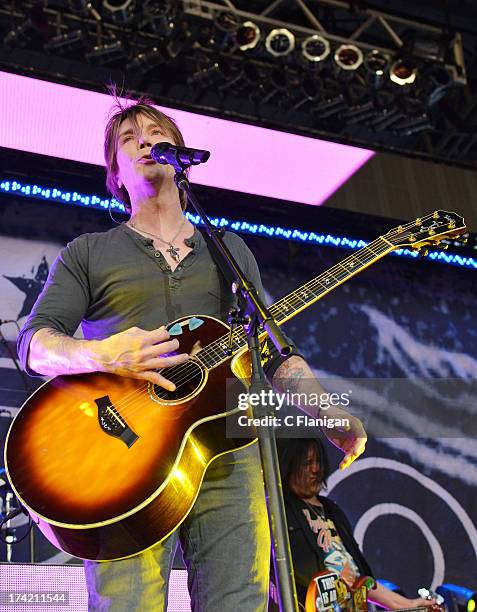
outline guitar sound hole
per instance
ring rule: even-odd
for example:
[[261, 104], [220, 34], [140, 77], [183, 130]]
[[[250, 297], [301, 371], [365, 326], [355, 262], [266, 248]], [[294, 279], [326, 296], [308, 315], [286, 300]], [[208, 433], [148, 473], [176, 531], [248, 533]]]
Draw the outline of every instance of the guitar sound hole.
[[150, 386], [150, 389], [153, 393], [153, 399], [157, 399], [165, 401], [172, 401], [177, 402], [190, 396], [202, 383], [205, 375], [204, 369], [196, 361], [190, 360], [184, 364], [163, 369], [158, 371], [165, 377], [176, 385], [176, 390], [172, 392], [163, 388], [158, 385]]

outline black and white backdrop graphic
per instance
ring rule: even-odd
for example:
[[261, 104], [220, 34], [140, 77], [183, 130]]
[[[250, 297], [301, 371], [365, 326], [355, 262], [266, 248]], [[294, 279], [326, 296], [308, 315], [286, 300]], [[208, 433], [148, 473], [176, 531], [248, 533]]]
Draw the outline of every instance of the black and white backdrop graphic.
[[[432, 262], [411, 261], [388, 256], [289, 322], [286, 329], [319, 377], [351, 390], [373, 422], [393, 419], [392, 435], [370, 438], [365, 455], [345, 472], [334, 471], [329, 481], [328, 494], [342, 506], [354, 526], [356, 535], [377, 577], [397, 583], [412, 597], [419, 586], [436, 586], [446, 581], [477, 589], [477, 442], [468, 423], [475, 423], [476, 399], [469, 391], [477, 381], [477, 323], [475, 299], [475, 272]], [[13, 319], [21, 325], [43, 285], [60, 244], [3, 238], [0, 244], [0, 271], [1, 319]], [[320, 248], [264, 238], [245, 237], [260, 263], [264, 284], [272, 303], [348, 255], [347, 251]], [[10, 420], [28, 394], [25, 381], [16, 370], [8, 350], [13, 350], [17, 331], [14, 323], [0, 327], [7, 342], [0, 345], [0, 382], [1, 434], [3, 439]], [[389, 395], [385, 403], [372, 382], [378, 379], [405, 379], [416, 391], [404, 400]], [[69, 562], [72, 558], [55, 550], [37, 533], [36, 560], [46, 562]], [[454, 384], [445, 401], [437, 395], [436, 379], [461, 380], [464, 386]], [[13, 551], [14, 561], [28, 560], [28, 544]], [[339, 453], [328, 445], [334, 468], [338, 465]], [[33, 388], [39, 381], [29, 379], [27, 385]]]

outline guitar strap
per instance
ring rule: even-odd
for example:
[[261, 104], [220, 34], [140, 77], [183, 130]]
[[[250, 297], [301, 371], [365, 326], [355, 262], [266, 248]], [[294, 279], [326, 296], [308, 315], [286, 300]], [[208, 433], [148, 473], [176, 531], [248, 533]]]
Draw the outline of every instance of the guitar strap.
[[[237, 297], [231, 292], [231, 286], [235, 279], [228, 267], [223, 260], [215, 244], [203, 226], [197, 226], [207, 244], [212, 259], [220, 272], [223, 282], [221, 284], [223, 294], [221, 298], [229, 303], [231, 307], [237, 305]], [[270, 379], [281, 364], [293, 355], [297, 355], [301, 356], [294, 345], [292, 351], [288, 356], [284, 357], [279, 354], [273, 343], [266, 338], [261, 344], [261, 357], [262, 365], [267, 375]]]
[[205, 227], [201, 226], [197, 226], [206, 243], [212, 259], [217, 268], [220, 272], [221, 280], [221, 299], [224, 303], [228, 303], [231, 307], [236, 305], [237, 299], [235, 295], [232, 292], [231, 288], [232, 284], [235, 280], [230, 270], [223, 260], [222, 257], [215, 244], [206, 231]]

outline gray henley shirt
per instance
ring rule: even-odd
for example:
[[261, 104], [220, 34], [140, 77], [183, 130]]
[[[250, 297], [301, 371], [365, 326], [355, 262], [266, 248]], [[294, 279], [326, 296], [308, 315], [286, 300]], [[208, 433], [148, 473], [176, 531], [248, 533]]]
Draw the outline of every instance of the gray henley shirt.
[[[195, 228], [193, 236], [185, 241], [192, 249], [173, 272], [160, 251], [155, 250], [152, 240], [144, 237], [124, 224], [106, 232], [83, 234], [67, 245], [60, 253], [52, 266], [46, 283], [19, 335], [18, 352], [21, 363], [28, 373], [35, 375], [27, 366], [28, 349], [32, 337], [39, 328], [52, 328], [72, 337], [80, 324], [85, 339], [103, 339], [133, 326], [148, 330], [152, 330], [181, 317], [191, 315], [210, 315], [225, 321], [227, 313], [234, 301], [234, 297], [212, 259], [202, 234]], [[256, 260], [242, 239], [234, 233], [225, 232], [225, 242], [244, 271], [263, 297], [264, 293]]]

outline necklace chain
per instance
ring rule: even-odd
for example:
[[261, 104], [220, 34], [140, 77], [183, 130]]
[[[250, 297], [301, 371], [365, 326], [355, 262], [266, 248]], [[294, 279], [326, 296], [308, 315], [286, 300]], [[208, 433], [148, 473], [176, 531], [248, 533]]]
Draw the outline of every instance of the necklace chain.
[[169, 248], [165, 250], [170, 254], [173, 260], [179, 263], [180, 259], [179, 253], [180, 247], [173, 246], [173, 243], [177, 238], [186, 220], [186, 216], [182, 215], [182, 220], [176, 233], [174, 237], [169, 240], [165, 240], [160, 236], [147, 231], [137, 227], [130, 219], [128, 222], [129, 226], [135, 230], [141, 232], [159, 240], [163, 243], [169, 245]]
[[304, 502], [309, 510], [312, 510], [316, 516], [316, 518], [323, 518], [323, 506], [321, 505], [312, 504], [303, 499]]

